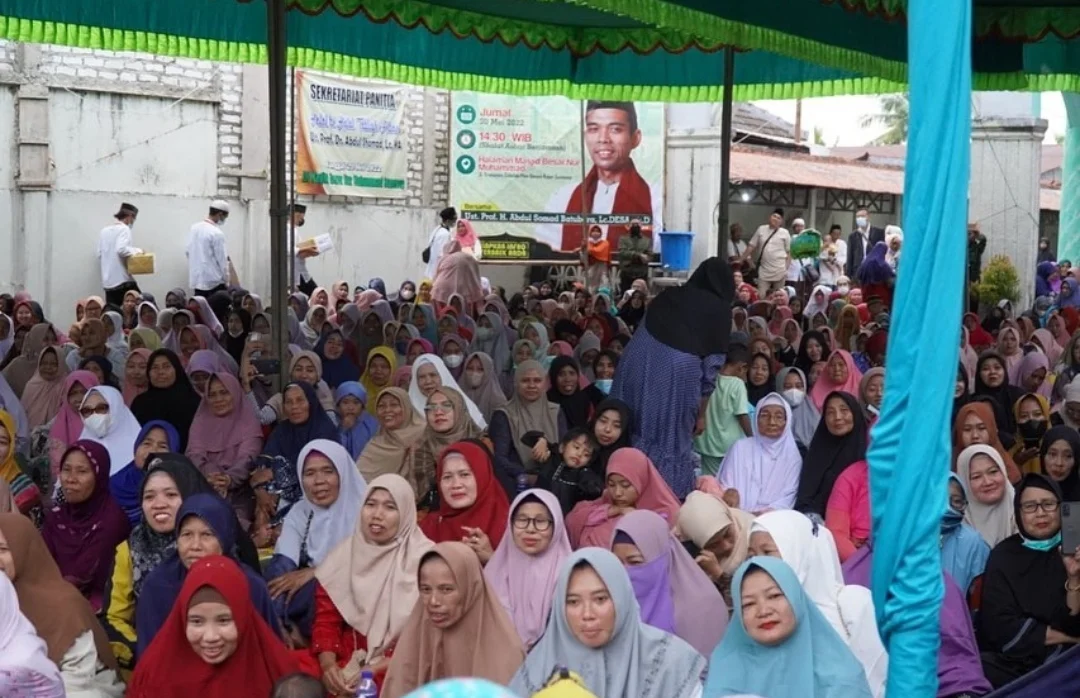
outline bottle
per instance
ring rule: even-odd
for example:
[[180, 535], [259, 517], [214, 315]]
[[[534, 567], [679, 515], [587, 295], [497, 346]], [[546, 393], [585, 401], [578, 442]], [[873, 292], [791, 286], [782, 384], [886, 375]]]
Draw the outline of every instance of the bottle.
[[378, 698], [379, 691], [372, 671], [368, 670], [362, 671], [360, 681], [354, 698]]
[[516, 489], [519, 494], [527, 490], [529, 486], [528, 478], [526, 474], [523, 473], [517, 476], [516, 483]]

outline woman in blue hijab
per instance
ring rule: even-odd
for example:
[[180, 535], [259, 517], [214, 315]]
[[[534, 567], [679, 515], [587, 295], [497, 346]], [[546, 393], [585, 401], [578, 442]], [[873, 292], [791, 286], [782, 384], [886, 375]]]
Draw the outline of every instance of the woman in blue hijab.
[[348, 381], [340, 384], [335, 392], [335, 403], [339, 421], [338, 430], [341, 443], [355, 461], [369, 441], [379, 428], [379, 422], [374, 416], [365, 410], [368, 398], [367, 391], [358, 381]]
[[359, 380], [361, 372], [358, 365], [351, 360], [346, 351], [346, 341], [345, 336], [340, 329], [334, 329], [320, 338], [314, 349], [322, 364], [322, 379], [332, 388], [336, 388], [344, 382]]
[[762, 695], [771, 698], [870, 698], [871, 694], [863, 668], [845, 642], [806, 594], [792, 569], [784, 561], [771, 557], [754, 557], [743, 563], [734, 574], [732, 589], [736, 601], [733, 621], [711, 658], [710, 671], [703, 695], [708, 698], [740, 694]]
[[949, 498], [946, 512], [943, 517], [941, 525], [941, 553], [943, 570], [949, 574], [966, 596], [970, 592], [972, 583], [983, 574], [990, 554], [990, 547], [976, 530], [963, 522], [968, 500], [967, 492], [960, 478], [954, 473], [950, 473], [948, 487]]
[[133, 446], [135, 458], [123, 468], [110, 477], [109, 483], [112, 496], [124, 511], [133, 527], [138, 525], [142, 516], [141, 492], [146, 464], [151, 454], [175, 452], [180, 451], [180, 434], [170, 423], [160, 420], [153, 420], [144, 425], [140, 430]]
[[[237, 561], [236, 548], [238, 533], [235, 514], [230, 504], [215, 494], [199, 493], [186, 498], [176, 516], [177, 548], [146, 578], [136, 610], [137, 656], [143, 655], [170, 613], [186, 578], [189, 567], [199, 559], [211, 555], [225, 555]], [[242, 563], [241, 567], [248, 581], [253, 605], [266, 622], [280, 635], [280, 628], [265, 581], [258, 573]]]

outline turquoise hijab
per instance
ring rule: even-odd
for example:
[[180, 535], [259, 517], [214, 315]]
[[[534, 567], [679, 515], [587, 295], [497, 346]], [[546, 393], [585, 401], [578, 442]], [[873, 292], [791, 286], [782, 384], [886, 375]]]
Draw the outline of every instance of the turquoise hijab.
[[405, 698], [518, 698], [515, 694], [502, 687], [482, 679], [470, 678], [455, 678], [442, 680], [431, 683], [408, 694]]
[[[709, 675], [705, 685], [704, 698], [715, 698], [736, 694], [755, 694], [772, 698], [870, 698], [871, 694], [862, 666], [842, 639], [805, 593], [793, 570], [782, 560], [770, 557], [754, 557], [743, 563], [736, 571], [731, 588], [735, 597], [735, 613], [723, 639], [712, 654]], [[758, 643], [747, 634], [739, 600], [745, 575], [756, 568], [770, 574], [787, 598], [796, 616], [796, 627], [792, 635], [778, 645], [766, 646]]]

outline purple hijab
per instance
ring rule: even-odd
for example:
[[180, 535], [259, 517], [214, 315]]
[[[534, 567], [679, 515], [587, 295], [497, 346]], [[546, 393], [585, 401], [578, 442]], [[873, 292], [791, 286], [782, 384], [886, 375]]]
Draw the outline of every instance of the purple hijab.
[[[984, 674], [965, 595], [947, 573], [944, 573], [945, 593], [940, 613], [940, 644], [938, 658], [938, 678], [939, 684], [937, 696], [942, 697], [966, 693], [982, 695], [990, 692], [992, 688]], [[872, 545], [868, 542], [846, 561], [842, 566], [845, 583], [869, 588], [872, 564]]]
[[722, 639], [728, 624], [727, 607], [720, 593], [681, 544], [672, 534], [668, 522], [655, 512], [642, 509], [624, 515], [616, 525], [612, 544], [630, 542], [637, 546], [645, 559], [646, 563], [626, 568], [641, 610], [642, 620], [649, 625], [671, 633], [686, 641], [705, 657], [709, 656]]
[[46, 545], [58, 564], [64, 579], [73, 584], [90, 601], [96, 613], [101, 608], [105, 589], [109, 576], [116, 546], [127, 538], [130, 532], [130, 523], [122, 508], [112, 498], [109, 485], [110, 463], [109, 453], [103, 445], [89, 440], [78, 440], [67, 449], [60, 461], [61, 467], [73, 451], [81, 451], [90, 463], [95, 479], [92, 493], [86, 501], [76, 504], [63, 503], [52, 507], [46, 516], [42, 532]]
[[887, 246], [884, 242], [877, 242], [870, 250], [858, 270], [856, 276], [860, 284], [883, 284], [895, 278], [895, 272], [886, 260]]

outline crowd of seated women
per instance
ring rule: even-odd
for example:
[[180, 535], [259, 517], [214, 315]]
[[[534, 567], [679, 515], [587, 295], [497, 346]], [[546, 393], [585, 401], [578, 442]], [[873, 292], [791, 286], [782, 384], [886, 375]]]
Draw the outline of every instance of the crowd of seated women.
[[[605, 291], [555, 294], [545, 283], [517, 295], [451, 293], [436, 301], [429, 285], [406, 283], [390, 298], [380, 281], [354, 295], [343, 282], [289, 298], [289, 327], [274, 328], [258, 297], [242, 291], [189, 301], [180, 288], [169, 292], [164, 309], [144, 296], [114, 311], [94, 297], [80, 303], [78, 322], [64, 335], [29, 301], [20, 301], [8, 324], [13, 336], [0, 381], [0, 593], [15, 601], [0, 608], [0, 694], [38, 684], [46, 696], [269, 695], [278, 681], [299, 673], [316, 679], [326, 695], [352, 696], [368, 671], [386, 698], [400, 698], [439, 679], [466, 676], [489, 681], [519, 696], [541, 695], [569, 682], [596, 697], [884, 697], [889, 665], [868, 586], [873, 553], [867, 451], [883, 402], [885, 313], [871, 316], [855, 292], [806, 306], [783, 291], [765, 304], [735, 300], [722, 369], [693, 351], [694, 385], [714, 377], [684, 435], [658, 433], [657, 405], [683, 406], [681, 398], [648, 394], [638, 358], [623, 363], [634, 329], [645, 329], [643, 347], [678, 342], [672, 327], [649, 328], [638, 288], [617, 304]], [[953, 425], [949, 500], [940, 524], [945, 591], [937, 672], [941, 698], [985, 695], [1050, 663], [1080, 641], [1080, 551], [1062, 551], [1062, 504], [1080, 499], [1075, 459], [1080, 445], [1080, 387], [1058, 390], [1042, 359], [1063, 339], [1049, 329], [1029, 332], [1003, 310], [998, 328], [964, 332]], [[280, 392], [261, 370], [275, 355], [274, 331], [289, 334]], [[699, 476], [688, 494], [680, 465], [650, 455], [666, 447], [686, 451]], [[1080, 351], [1070, 339], [1060, 375], [1080, 366]], [[972, 357], [974, 343], [992, 332], [999, 349]], [[1067, 334], [1065, 314], [1049, 314], [1046, 323]], [[685, 364], [667, 357], [660, 375]]]

